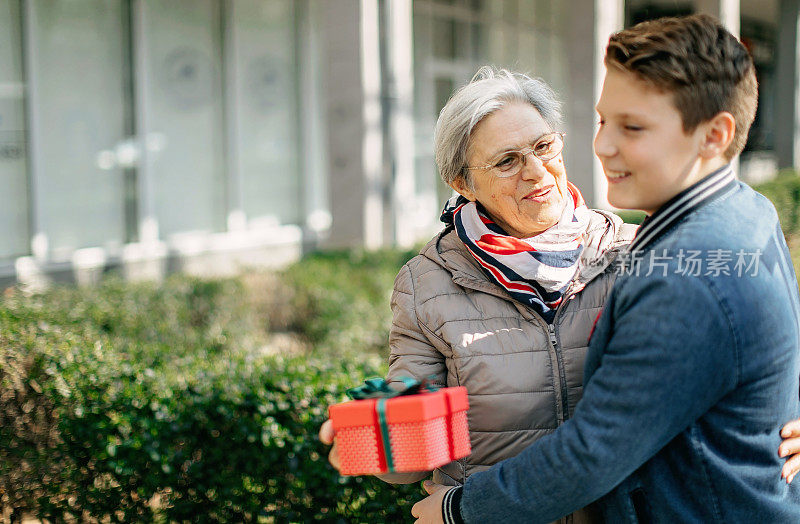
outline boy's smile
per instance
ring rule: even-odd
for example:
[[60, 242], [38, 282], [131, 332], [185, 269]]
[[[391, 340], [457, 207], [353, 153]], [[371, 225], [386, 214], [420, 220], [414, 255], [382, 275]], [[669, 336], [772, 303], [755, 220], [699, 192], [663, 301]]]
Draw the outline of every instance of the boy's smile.
[[597, 110], [600, 116], [600, 126], [594, 141], [595, 152], [601, 161], [608, 183], [608, 202], [617, 208], [636, 209], [652, 214], [670, 199], [725, 163], [724, 159], [702, 159], [701, 153], [707, 129], [703, 122], [693, 131], [687, 134], [684, 130], [681, 116], [675, 106], [673, 94], [660, 91], [631, 73], [612, 68], [607, 71]]

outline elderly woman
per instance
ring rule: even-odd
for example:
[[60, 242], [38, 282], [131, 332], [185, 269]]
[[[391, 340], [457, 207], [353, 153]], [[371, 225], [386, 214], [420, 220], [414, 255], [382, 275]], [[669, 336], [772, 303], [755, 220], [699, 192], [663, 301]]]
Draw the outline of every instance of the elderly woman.
[[[564, 135], [557, 131], [560, 118], [559, 105], [552, 90], [542, 82], [522, 74], [483, 67], [470, 82], [455, 93], [440, 113], [435, 132], [436, 159], [442, 179], [460, 195], [448, 202], [441, 217], [447, 226], [402, 268], [396, 279], [392, 299], [393, 321], [390, 334], [389, 380], [404, 376], [421, 379], [433, 375], [440, 384], [467, 387], [470, 402], [469, 421], [472, 452], [467, 458], [450, 463], [432, 472], [434, 482], [446, 485], [462, 484], [468, 476], [516, 454], [569, 418], [581, 396], [584, 361], [590, 333], [615, 279], [614, 261], [620, 247], [631, 241], [636, 230], [611, 213], [587, 208], [578, 189], [567, 180], [562, 154]], [[431, 472], [382, 474], [386, 482], [407, 483], [425, 479]], [[323, 442], [333, 440], [329, 421], [319, 431]], [[589, 521], [589, 511], [574, 513], [572, 522]], [[337, 463], [335, 446], [330, 461]]]
[[[470, 397], [469, 422], [473, 454], [434, 471], [433, 480], [440, 484], [460, 484], [471, 474], [517, 453], [567, 419], [580, 398], [584, 357], [591, 328], [613, 283], [614, 273], [609, 266], [617, 247], [632, 240], [635, 229], [612, 214], [587, 209], [578, 189], [568, 182], [562, 158], [563, 135], [557, 131], [560, 108], [550, 87], [524, 75], [484, 68], [451, 98], [440, 114], [435, 133], [436, 160], [443, 180], [461, 195], [447, 204], [442, 218], [448, 226], [403, 267], [396, 279], [392, 301], [393, 321], [390, 337], [389, 378], [404, 376], [419, 378], [434, 375], [441, 384], [466, 386]], [[381, 478], [394, 482], [410, 482], [423, 478], [426, 473], [387, 475]]]

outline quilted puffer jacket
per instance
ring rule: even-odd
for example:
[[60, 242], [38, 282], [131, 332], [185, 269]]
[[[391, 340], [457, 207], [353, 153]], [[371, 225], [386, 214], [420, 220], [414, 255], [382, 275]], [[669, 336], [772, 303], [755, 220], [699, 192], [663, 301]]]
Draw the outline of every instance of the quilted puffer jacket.
[[[433, 473], [433, 481], [447, 485], [461, 484], [471, 474], [517, 454], [532, 442], [551, 432], [569, 417], [581, 396], [583, 368], [590, 332], [615, 279], [615, 272], [611, 263], [621, 247], [632, 240], [636, 229], [609, 212], [593, 211], [584, 239], [585, 248], [578, 274], [572, 281], [551, 325], [547, 324], [534, 310], [514, 300], [499, 286], [488, 279], [452, 228], [446, 229], [429, 242], [397, 275], [392, 298], [393, 322], [390, 334], [389, 379], [405, 376], [421, 379], [433, 375], [439, 384], [467, 387], [470, 407], [468, 415], [472, 452], [470, 456], [443, 466]], [[428, 476], [429, 472], [381, 475], [381, 479], [394, 483], [413, 483]]]

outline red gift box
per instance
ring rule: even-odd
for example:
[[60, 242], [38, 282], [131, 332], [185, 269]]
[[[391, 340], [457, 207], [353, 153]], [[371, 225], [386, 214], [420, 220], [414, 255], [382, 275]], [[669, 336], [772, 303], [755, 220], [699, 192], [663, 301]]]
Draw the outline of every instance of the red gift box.
[[333, 425], [340, 461], [340, 474], [345, 475], [358, 475], [397, 472], [429, 471], [457, 459], [467, 456], [471, 451], [467, 421], [468, 401], [466, 387], [451, 387], [409, 395], [351, 401], [331, 406], [328, 412]]

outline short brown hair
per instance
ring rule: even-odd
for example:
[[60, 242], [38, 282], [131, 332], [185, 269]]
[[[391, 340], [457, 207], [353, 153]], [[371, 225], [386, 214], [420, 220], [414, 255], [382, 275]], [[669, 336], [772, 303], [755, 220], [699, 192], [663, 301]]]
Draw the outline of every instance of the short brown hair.
[[675, 106], [681, 115], [684, 131], [689, 134], [702, 122], [708, 121], [720, 112], [726, 111], [732, 114], [736, 123], [734, 139], [724, 155], [728, 161], [743, 150], [749, 129], [754, 119], [757, 105], [758, 91], [753, 62], [745, 47], [713, 17], [702, 14], [675, 18], [664, 18], [643, 22], [612, 35], [606, 48], [605, 65], [633, 73], [659, 90], [673, 93]]

